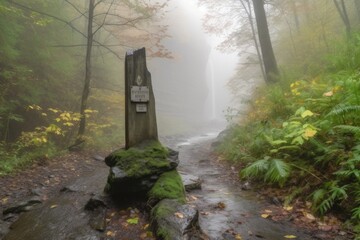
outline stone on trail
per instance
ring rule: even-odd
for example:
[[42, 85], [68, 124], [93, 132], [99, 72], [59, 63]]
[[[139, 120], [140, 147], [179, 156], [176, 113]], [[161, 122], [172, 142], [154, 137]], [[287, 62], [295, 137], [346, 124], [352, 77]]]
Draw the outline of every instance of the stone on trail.
[[198, 176], [196, 176], [186, 173], [181, 172], [180, 174], [186, 191], [189, 191], [187, 192], [194, 190], [201, 189], [201, 185], [202, 181]]
[[175, 169], [178, 165], [179, 162], [178, 157], [178, 152], [162, 146], [161, 143], [155, 140], [148, 140], [128, 149], [121, 149], [112, 153], [107, 157], [105, 159], [106, 164], [110, 167], [110, 172], [108, 178], [107, 185], [105, 189], [111, 195], [120, 199], [124, 199], [141, 196], [145, 196], [148, 191], [150, 190], [157, 180], [164, 172], [168, 172]]
[[19, 203], [16, 203], [3, 211], [3, 215], [7, 215], [8, 214], [25, 212], [30, 210], [36, 205], [42, 203], [42, 201], [39, 197], [35, 196], [27, 200], [23, 201]]
[[178, 240], [187, 239], [186, 234], [190, 232], [197, 227], [199, 213], [194, 207], [187, 204], [180, 203], [179, 201], [172, 199], [164, 199], [155, 206], [151, 212], [152, 222], [153, 227], [155, 231], [156, 236], [160, 239], [169, 240]]

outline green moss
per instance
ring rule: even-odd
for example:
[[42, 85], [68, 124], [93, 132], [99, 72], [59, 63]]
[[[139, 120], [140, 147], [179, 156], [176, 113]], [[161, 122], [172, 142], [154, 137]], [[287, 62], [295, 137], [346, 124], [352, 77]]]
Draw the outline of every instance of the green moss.
[[151, 212], [152, 218], [152, 219], [156, 219], [156, 223], [154, 227], [156, 231], [156, 235], [158, 239], [168, 240], [172, 240], [171, 238], [172, 234], [171, 233], [172, 229], [169, 228], [168, 225], [163, 222], [162, 221], [175, 213], [176, 209], [173, 204], [165, 204], [161, 202], [154, 207]]
[[181, 177], [176, 170], [171, 171], [163, 173], [149, 192], [148, 194], [150, 202], [151, 201], [159, 201], [163, 199], [175, 199], [179, 201], [181, 203], [185, 203], [186, 201], [185, 192]]
[[135, 178], [158, 173], [171, 168], [169, 160], [168, 161], [169, 150], [161, 145], [161, 143], [157, 141], [149, 141], [139, 146], [133, 147], [126, 150], [122, 149], [112, 153], [108, 160], [110, 162], [122, 169], [129, 177], [133, 177]]

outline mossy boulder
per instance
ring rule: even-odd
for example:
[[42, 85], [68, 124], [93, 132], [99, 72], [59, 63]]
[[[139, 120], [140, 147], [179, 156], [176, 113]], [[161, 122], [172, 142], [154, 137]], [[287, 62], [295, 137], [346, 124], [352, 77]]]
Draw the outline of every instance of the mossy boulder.
[[151, 214], [152, 226], [156, 235], [157, 239], [170, 240], [177, 240], [190, 239], [186, 235], [190, 232], [195, 228], [197, 228], [198, 222], [198, 211], [192, 206], [188, 204], [184, 204], [174, 199], [165, 199], [161, 201], [152, 209]]
[[162, 174], [148, 193], [148, 205], [153, 206], [160, 201], [164, 199], [174, 199], [181, 203], [185, 203], [186, 201], [186, 197], [184, 185], [183, 186], [182, 180], [179, 174], [176, 170], [166, 172]]
[[121, 149], [112, 153], [107, 157], [105, 159], [106, 164], [110, 167], [110, 172], [108, 178], [107, 185], [105, 190], [112, 195], [118, 198], [123, 199], [141, 196], [145, 196], [162, 174], [176, 169], [178, 162], [178, 152], [162, 146], [160, 142], [152, 140], [153, 141], [146, 141], [138, 145], [128, 149]]

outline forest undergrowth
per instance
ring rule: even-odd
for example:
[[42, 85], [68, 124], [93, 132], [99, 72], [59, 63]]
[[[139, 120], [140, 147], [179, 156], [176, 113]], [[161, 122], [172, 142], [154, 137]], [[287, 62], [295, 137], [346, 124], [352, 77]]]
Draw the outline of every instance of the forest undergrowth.
[[300, 199], [309, 203], [314, 214], [320, 217], [334, 211], [341, 212], [348, 220], [343, 224], [357, 233], [356, 239], [360, 239], [360, 97], [360, 34], [353, 34], [352, 38], [341, 42], [333, 43], [332, 49], [322, 56], [321, 62], [310, 62], [311, 70], [305, 73], [299, 70], [299, 66], [282, 66], [282, 76], [278, 83], [260, 87], [249, 104], [249, 110], [245, 115], [233, 116], [231, 130], [224, 142], [218, 149], [225, 158], [240, 167], [239, 176], [244, 179], [255, 181], [268, 186], [286, 189], [287, 195], [283, 204], [288, 206], [296, 199]]

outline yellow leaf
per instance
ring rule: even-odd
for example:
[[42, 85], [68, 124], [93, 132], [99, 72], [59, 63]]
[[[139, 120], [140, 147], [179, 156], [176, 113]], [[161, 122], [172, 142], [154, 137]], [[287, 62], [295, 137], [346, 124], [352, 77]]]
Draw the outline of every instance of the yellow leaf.
[[48, 110], [53, 112], [56, 113], [59, 111], [57, 110], [52, 108], [48, 108]]
[[285, 235], [284, 238], [289, 239], [293, 239], [298, 238], [296, 236], [292, 235]]
[[58, 205], [56, 204], [52, 205], [51, 204], [50, 209], [52, 209], [58, 207]]
[[334, 93], [331, 89], [331, 91], [324, 93], [323, 96], [328, 97], [334, 96], [333, 95]]
[[6, 204], [8, 201], [8, 197], [6, 197], [1, 200], [2, 204]]
[[147, 225], [144, 225], [143, 229], [145, 230], [149, 228], [149, 224], [145, 224]]
[[314, 115], [313, 112], [312, 112], [309, 110], [305, 110], [301, 115], [302, 118], [305, 118], [309, 116], [313, 116]]
[[178, 212], [177, 211], [174, 215], [179, 218], [183, 219], [184, 217], [183, 213]]
[[311, 214], [306, 212], [302, 213], [304, 214], [304, 216], [310, 220], [316, 220], [316, 218]]
[[293, 209], [293, 207], [291, 206], [284, 206], [283, 209], [287, 211], [292, 211]]
[[267, 214], [261, 214], [261, 217], [266, 219], [267, 218], [271, 215]]
[[106, 234], [107, 237], [115, 237], [115, 233], [111, 231], [107, 231]]
[[42, 113], [41, 115], [46, 117], [48, 115], [46, 113]]
[[303, 137], [306, 139], [310, 138], [316, 135], [317, 131], [313, 129], [309, 128], [306, 128], [304, 134], [303, 132]]
[[242, 240], [242, 237], [238, 234], [236, 234], [235, 239], [238, 240]]

